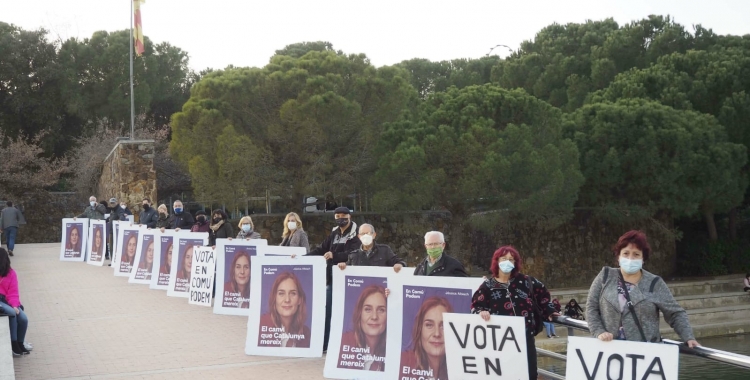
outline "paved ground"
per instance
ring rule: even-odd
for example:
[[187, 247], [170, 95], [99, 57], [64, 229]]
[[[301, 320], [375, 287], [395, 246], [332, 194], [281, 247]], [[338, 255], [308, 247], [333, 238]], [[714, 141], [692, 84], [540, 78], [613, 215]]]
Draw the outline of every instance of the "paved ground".
[[16, 379], [101, 379], [116, 378], [139, 379], [256, 379], [269, 378], [322, 379], [324, 358], [306, 359], [248, 356], [244, 354], [247, 318], [212, 314], [212, 309], [188, 305], [186, 299], [167, 297], [165, 291], [150, 290], [146, 285], [127, 284], [127, 278], [114, 277], [111, 267], [97, 267], [81, 263], [59, 262], [59, 244], [30, 244], [17, 246], [11, 264], [19, 274], [21, 298], [31, 322], [27, 338], [35, 347], [31, 355], [14, 359]]

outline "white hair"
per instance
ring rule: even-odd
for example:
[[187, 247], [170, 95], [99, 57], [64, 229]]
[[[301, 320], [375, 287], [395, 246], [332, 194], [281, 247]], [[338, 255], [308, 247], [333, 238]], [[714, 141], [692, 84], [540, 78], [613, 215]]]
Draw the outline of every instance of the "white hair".
[[445, 243], [445, 240], [444, 235], [442, 232], [438, 231], [430, 231], [426, 233], [424, 238], [426, 243], [428, 237], [435, 235], [439, 237], [440, 241], [440, 243]]
[[372, 233], [375, 233], [375, 229], [373, 225], [366, 223], [359, 226], [360, 231], [362, 227], [367, 226], [370, 228]]

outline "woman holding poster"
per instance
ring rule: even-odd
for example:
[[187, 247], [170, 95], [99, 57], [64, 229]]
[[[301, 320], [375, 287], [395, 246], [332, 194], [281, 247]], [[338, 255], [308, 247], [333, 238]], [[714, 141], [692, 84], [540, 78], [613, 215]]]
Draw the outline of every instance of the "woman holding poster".
[[522, 260], [517, 250], [511, 246], [503, 246], [494, 252], [491, 263], [492, 277], [485, 280], [474, 294], [472, 298], [471, 313], [480, 315], [486, 322], [491, 315], [522, 316], [525, 320], [529, 379], [537, 379], [538, 375], [537, 366], [537, 355], [534, 336], [543, 328], [541, 322], [558, 315], [551, 301], [550, 293], [543, 284], [533, 277], [522, 274]]
[[363, 290], [355, 306], [352, 318], [353, 330], [343, 334], [341, 341], [341, 348], [340, 353], [355, 354], [358, 360], [351, 360], [339, 361], [338, 368], [359, 369], [370, 371], [384, 371], [384, 365], [386, 346], [387, 306], [385, 288], [379, 285], [371, 285]]
[[139, 269], [137, 273], [142, 274], [142, 279], [150, 279], [153, 267], [154, 243], [153, 237], [148, 243], [145, 251], [141, 253], [141, 259], [138, 268]]
[[68, 229], [68, 236], [66, 246], [66, 257], [81, 257], [81, 233], [80, 229], [83, 224], [69, 224]]
[[[297, 276], [291, 272], [283, 272], [276, 277], [270, 293], [268, 301], [269, 313], [261, 316], [259, 340], [258, 346], [265, 347], [290, 347], [309, 348], [311, 329], [305, 325], [307, 318], [306, 294]], [[274, 339], [263, 339], [262, 335], [272, 334]]]
[[[224, 284], [224, 300], [223, 307], [249, 308], [250, 284], [250, 255], [244, 251], [240, 251], [235, 255], [230, 268], [231, 279]], [[227, 302], [227, 299], [236, 300], [239, 302]]]
[[442, 297], [432, 296], [423, 302], [415, 318], [411, 336], [411, 345], [409, 350], [402, 352], [401, 359], [401, 368], [411, 374], [425, 379], [448, 380], [443, 321], [443, 313], [450, 313], [454, 311], [450, 302]]

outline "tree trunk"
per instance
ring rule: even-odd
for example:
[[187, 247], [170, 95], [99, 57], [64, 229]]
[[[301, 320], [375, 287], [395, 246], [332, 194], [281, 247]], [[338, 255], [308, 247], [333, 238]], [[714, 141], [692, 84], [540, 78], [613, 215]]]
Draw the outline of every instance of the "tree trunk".
[[713, 210], [713, 208], [708, 206], [703, 206], [703, 212], [710, 240], [711, 241], [717, 241], [718, 237]]
[[729, 215], [729, 233], [730, 237], [733, 241], [737, 240], [737, 227], [738, 223], [739, 215], [737, 208], [735, 207], [730, 210]]
[[449, 231], [450, 235], [446, 236], [447, 250], [448, 253], [465, 265], [467, 272], [472, 260], [470, 247], [464, 247], [465, 242], [464, 238], [465, 234], [464, 229], [465, 216], [459, 212], [451, 212], [450, 227]]

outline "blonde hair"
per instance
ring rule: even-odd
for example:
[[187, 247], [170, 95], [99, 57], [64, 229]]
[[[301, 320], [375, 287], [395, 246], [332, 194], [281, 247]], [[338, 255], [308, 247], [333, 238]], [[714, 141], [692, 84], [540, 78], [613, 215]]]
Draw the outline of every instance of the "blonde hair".
[[282, 237], [285, 238], [291, 234], [292, 233], [288, 228], [288, 221], [290, 216], [293, 216], [296, 220], [297, 226], [297, 230], [302, 230], [303, 228], [302, 221], [298, 214], [293, 212], [289, 212], [285, 217], [283, 224], [283, 232]]
[[158, 206], [157, 211], [157, 212], [162, 210], [163, 209], [167, 214], [168, 212], [168, 210], [166, 205], [164, 204], [162, 204]]
[[240, 220], [238, 225], [239, 226], [237, 227], [241, 229], [243, 224], [247, 222], [251, 225], [251, 226], [254, 231], [254, 224], [250, 216], [243, 216]]

